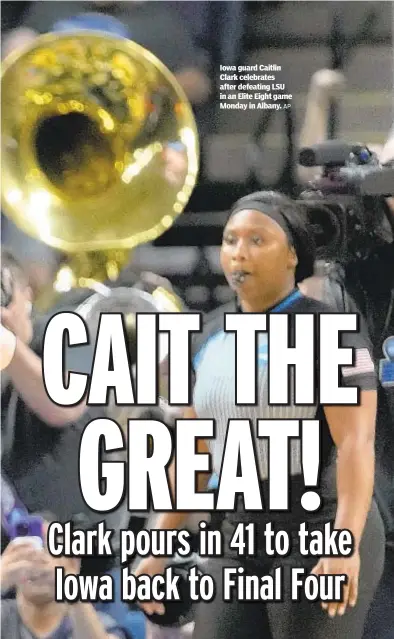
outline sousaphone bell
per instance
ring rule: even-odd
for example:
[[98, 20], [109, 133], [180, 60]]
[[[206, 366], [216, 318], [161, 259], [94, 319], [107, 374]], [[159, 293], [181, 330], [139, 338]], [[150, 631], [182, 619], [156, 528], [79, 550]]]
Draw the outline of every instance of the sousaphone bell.
[[[95, 287], [94, 283], [115, 279], [135, 246], [152, 241], [166, 231], [183, 211], [195, 186], [199, 165], [199, 149], [196, 125], [191, 107], [182, 89], [170, 71], [151, 53], [132, 41], [91, 31], [79, 31], [75, 33], [51, 33], [41, 36], [25, 49], [11, 54], [3, 63], [2, 83], [2, 205], [4, 213], [24, 232], [66, 255], [69, 261], [57, 274], [54, 288], [57, 293], [76, 287]], [[166, 294], [166, 301], [179, 309], [179, 304]]]

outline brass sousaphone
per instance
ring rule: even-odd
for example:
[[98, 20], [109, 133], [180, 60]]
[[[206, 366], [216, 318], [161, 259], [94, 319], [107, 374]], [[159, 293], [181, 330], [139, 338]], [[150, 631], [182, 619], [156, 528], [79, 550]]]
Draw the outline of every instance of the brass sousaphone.
[[4, 61], [2, 79], [2, 210], [23, 232], [68, 255], [68, 263], [58, 271], [55, 286], [57, 291], [86, 286], [116, 277], [134, 247], [153, 240], [166, 231], [183, 211], [195, 186], [199, 165], [199, 149], [196, 125], [191, 107], [183, 91], [170, 71], [151, 53], [132, 41], [91, 31], [79, 31], [75, 33], [51, 33], [41, 36], [25, 49], [12, 54]]

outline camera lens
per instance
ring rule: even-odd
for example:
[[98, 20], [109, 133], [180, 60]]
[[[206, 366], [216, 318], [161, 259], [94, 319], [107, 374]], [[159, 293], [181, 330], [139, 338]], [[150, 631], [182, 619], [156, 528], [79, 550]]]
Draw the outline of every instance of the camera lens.
[[27, 536], [29, 531], [28, 529], [28, 525], [25, 523], [20, 523], [22, 524], [18, 524], [17, 527], [16, 531], [18, 536]]

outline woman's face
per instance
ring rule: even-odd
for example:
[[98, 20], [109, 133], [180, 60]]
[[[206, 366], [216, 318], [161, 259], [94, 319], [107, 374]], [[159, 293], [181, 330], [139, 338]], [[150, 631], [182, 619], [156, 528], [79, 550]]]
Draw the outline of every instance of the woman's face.
[[240, 299], [253, 301], [266, 296], [276, 298], [288, 289], [289, 285], [294, 285], [294, 273], [297, 263], [297, 259], [294, 249], [290, 246], [285, 231], [270, 217], [258, 211], [252, 210], [242, 210], [233, 215], [228, 222], [224, 230], [221, 252], [221, 263], [223, 271], [229, 284], [237, 293]]

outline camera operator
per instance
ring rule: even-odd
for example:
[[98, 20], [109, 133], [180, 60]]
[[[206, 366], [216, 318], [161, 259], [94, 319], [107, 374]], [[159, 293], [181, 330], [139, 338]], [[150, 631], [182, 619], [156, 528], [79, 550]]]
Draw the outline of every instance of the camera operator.
[[[375, 362], [383, 358], [382, 347], [384, 336], [394, 335], [394, 312], [388, 308], [393, 298], [394, 243], [388, 251], [380, 256], [377, 250], [371, 260], [372, 266], [367, 263], [354, 267], [354, 272], [346, 268], [342, 276], [335, 270], [327, 277], [316, 277], [302, 284], [310, 296], [320, 299], [336, 299], [340, 309], [358, 313], [358, 309], [349, 293], [356, 299], [363, 312], [369, 320], [370, 333], [373, 337], [375, 349]], [[392, 639], [392, 629], [394, 625], [394, 617], [392, 604], [394, 593], [394, 416], [394, 387], [383, 388], [380, 384], [378, 388], [378, 407], [376, 431], [376, 452], [375, 497], [385, 525], [386, 535], [386, 556], [384, 573], [373, 601], [367, 618], [364, 639]], [[391, 272], [391, 285], [389, 274]]]
[[[329, 285], [325, 287], [325, 293], [336, 297], [341, 288], [348, 300], [350, 294], [367, 322], [374, 347], [375, 359], [377, 363], [384, 358], [383, 346], [386, 339], [394, 334], [394, 198], [378, 195], [376, 194], [355, 198], [353, 205], [343, 207], [344, 215], [342, 228], [346, 229], [344, 237], [344, 254], [331, 254], [326, 261], [330, 263]], [[379, 393], [376, 444], [376, 496], [386, 527], [387, 547], [385, 572], [370, 612], [364, 639], [391, 639], [394, 617], [390, 612], [393, 597], [394, 567], [394, 386], [380, 384]], [[300, 146], [312, 147], [327, 140], [328, 108], [331, 99], [340, 98], [346, 78], [340, 73], [332, 70], [321, 70], [312, 77], [307, 103], [305, 119], [300, 138]], [[384, 146], [367, 145], [368, 149], [375, 153], [375, 159], [371, 158], [371, 164], [379, 165], [380, 169], [388, 168], [394, 160], [394, 125]], [[298, 176], [301, 182], [312, 180], [309, 185], [323, 201], [331, 197], [326, 193], [318, 192], [323, 173], [322, 164], [316, 161], [316, 165], [298, 166]], [[322, 284], [310, 282], [322, 295]], [[391, 177], [390, 189], [384, 191], [385, 195], [392, 193], [393, 181]], [[360, 232], [357, 228], [357, 221], [362, 222], [358, 226], [363, 228]], [[336, 194], [337, 203], [342, 197]], [[346, 216], [350, 213], [353, 220]]]

